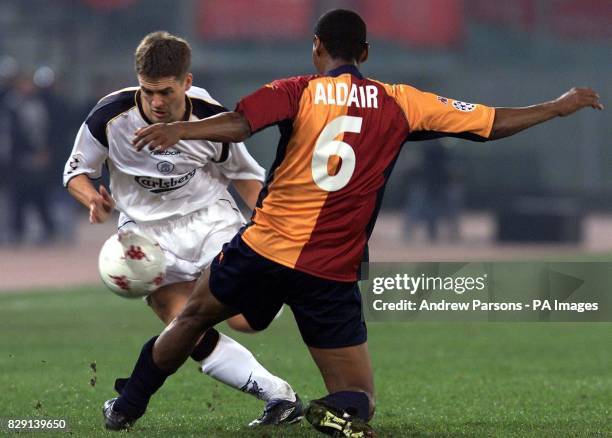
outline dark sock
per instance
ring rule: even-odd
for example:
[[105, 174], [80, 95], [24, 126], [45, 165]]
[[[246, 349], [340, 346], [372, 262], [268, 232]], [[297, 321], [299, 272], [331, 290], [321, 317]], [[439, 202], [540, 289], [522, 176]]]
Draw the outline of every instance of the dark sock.
[[213, 328], [209, 328], [205, 333], [190, 355], [195, 361], [200, 362], [210, 355], [216, 346], [218, 342], [219, 338], [219, 332]]
[[158, 336], [154, 336], [143, 347], [137, 362], [129, 379], [122, 388], [121, 395], [114, 404], [114, 409], [121, 413], [126, 414], [133, 418], [138, 418], [144, 414], [150, 398], [163, 384], [168, 376], [172, 374], [157, 367], [154, 362], [152, 356], [153, 346]]
[[123, 389], [129, 380], [129, 378], [117, 378], [115, 381], [114, 388], [116, 392], [120, 395], [122, 394], [123, 390]]
[[353, 416], [363, 419], [364, 421], [368, 421], [369, 417], [369, 399], [366, 393], [362, 392], [348, 391], [342, 391], [340, 392], [332, 393], [321, 399], [325, 403], [333, 408], [343, 411]]
[[[219, 337], [219, 333], [216, 329], [212, 328], [208, 330], [194, 349], [191, 356], [195, 361], [200, 362], [210, 355], [218, 343]], [[129, 380], [129, 378], [117, 378], [115, 381], [114, 388], [119, 395], [122, 395], [123, 391]]]

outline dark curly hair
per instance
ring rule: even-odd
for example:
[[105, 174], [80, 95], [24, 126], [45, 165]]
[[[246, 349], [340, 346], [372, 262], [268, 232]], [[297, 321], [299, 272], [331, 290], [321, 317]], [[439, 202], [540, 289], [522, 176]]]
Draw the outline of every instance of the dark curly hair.
[[334, 9], [321, 16], [317, 22], [314, 29], [314, 33], [321, 41], [332, 58], [342, 59], [348, 61], [358, 61], [364, 50], [368, 47], [366, 25], [362, 18], [354, 11], [342, 9]]

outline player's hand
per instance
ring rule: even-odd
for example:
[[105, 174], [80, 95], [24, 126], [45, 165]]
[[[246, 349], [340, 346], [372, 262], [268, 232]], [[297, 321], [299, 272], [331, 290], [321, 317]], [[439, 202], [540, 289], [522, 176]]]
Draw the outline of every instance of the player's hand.
[[161, 151], [165, 150], [173, 146], [180, 141], [181, 137], [180, 123], [159, 123], [147, 127], [138, 129], [132, 142], [132, 143], [138, 152], [148, 145], [149, 149]]
[[589, 88], [572, 88], [557, 99], [553, 101], [555, 107], [558, 112], [559, 116], [564, 117], [569, 115], [585, 107], [591, 107], [602, 111], [604, 107], [599, 100], [599, 95], [593, 90]]
[[90, 213], [89, 216], [90, 223], [94, 224], [105, 222], [110, 216], [115, 206], [115, 202], [105, 187], [101, 185], [98, 192], [94, 195], [90, 201], [89, 208]]

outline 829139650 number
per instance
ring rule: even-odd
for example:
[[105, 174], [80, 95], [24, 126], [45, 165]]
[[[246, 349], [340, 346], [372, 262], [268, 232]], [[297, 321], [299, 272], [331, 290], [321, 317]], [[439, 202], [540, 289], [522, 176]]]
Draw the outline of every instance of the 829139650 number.
[[3, 421], [5, 428], [12, 431], [21, 430], [65, 430], [67, 427], [67, 422], [63, 419], [7, 419]]

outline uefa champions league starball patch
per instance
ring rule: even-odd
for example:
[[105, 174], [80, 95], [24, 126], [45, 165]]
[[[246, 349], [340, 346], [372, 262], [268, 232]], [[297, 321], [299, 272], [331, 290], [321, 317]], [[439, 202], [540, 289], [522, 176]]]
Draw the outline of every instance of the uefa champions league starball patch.
[[476, 104], [464, 102], [462, 101], [455, 100], [452, 102], [452, 106], [456, 109], [463, 112], [469, 112], [473, 111], [476, 107]]

